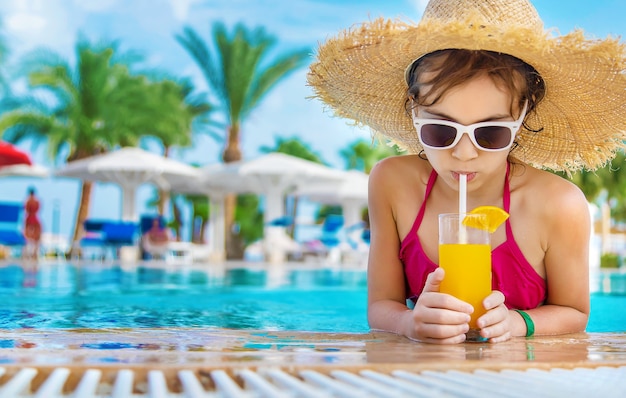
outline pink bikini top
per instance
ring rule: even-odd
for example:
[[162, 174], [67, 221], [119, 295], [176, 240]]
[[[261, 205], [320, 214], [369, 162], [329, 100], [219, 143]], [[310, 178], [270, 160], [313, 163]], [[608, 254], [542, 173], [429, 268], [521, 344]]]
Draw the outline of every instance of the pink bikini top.
[[[492, 250], [492, 289], [502, 292], [505, 297], [505, 303], [508, 308], [525, 310], [535, 308], [542, 304], [546, 297], [546, 282], [527, 261], [515, 241], [509, 220], [505, 222], [506, 232], [506, 241]], [[421, 224], [425, 212], [426, 202], [438, 176], [433, 169], [430, 175], [422, 205], [409, 233], [402, 242], [398, 258], [403, 262], [406, 279], [406, 285], [407, 299], [414, 299], [422, 292], [427, 276], [439, 266], [429, 259], [423, 249], [417, 233]], [[510, 192], [507, 169], [504, 186], [503, 199], [504, 210], [508, 212], [510, 205]]]

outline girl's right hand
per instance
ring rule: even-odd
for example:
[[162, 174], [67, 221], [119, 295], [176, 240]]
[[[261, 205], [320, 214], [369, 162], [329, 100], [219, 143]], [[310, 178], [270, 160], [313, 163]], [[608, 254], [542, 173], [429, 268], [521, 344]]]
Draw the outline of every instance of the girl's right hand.
[[440, 293], [439, 286], [445, 275], [443, 268], [438, 268], [428, 275], [423, 291], [419, 296], [411, 314], [411, 330], [409, 330], [408, 337], [427, 343], [442, 344], [455, 344], [463, 342], [466, 338], [465, 334], [469, 329], [470, 314], [474, 311], [471, 305], [448, 294]]

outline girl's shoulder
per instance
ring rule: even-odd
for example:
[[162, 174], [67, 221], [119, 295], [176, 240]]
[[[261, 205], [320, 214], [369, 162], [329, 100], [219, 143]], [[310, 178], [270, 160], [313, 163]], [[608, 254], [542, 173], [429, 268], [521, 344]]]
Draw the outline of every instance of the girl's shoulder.
[[538, 205], [546, 212], [557, 211], [561, 212], [573, 211], [577, 211], [588, 206], [586, 198], [578, 186], [569, 180], [561, 176], [546, 170], [538, 169], [528, 165], [521, 166], [517, 165], [511, 174], [512, 178], [511, 189], [516, 191], [527, 200]]
[[378, 161], [372, 169], [370, 173], [370, 178], [375, 178], [393, 179], [397, 178], [405, 180], [411, 176], [421, 177], [425, 175], [427, 179], [432, 169], [429, 162], [414, 154], [405, 155], [391, 156]]
[[423, 197], [425, 188], [432, 169], [429, 162], [416, 155], [406, 155], [392, 156], [379, 161], [372, 169], [369, 176], [370, 195], [377, 197], [385, 196], [390, 203], [401, 203], [406, 200], [415, 201], [415, 198], [419, 198]]

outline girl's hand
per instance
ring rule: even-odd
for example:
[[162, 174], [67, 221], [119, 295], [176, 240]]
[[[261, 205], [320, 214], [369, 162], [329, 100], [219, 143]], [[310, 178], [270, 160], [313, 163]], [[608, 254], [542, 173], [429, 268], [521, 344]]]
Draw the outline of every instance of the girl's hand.
[[428, 276], [423, 290], [419, 297], [411, 314], [411, 322], [408, 337], [428, 343], [443, 344], [455, 344], [465, 341], [465, 334], [469, 329], [470, 314], [473, 310], [471, 305], [450, 295], [439, 292], [439, 286], [445, 275], [443, 268], [438, 268]]
[[480, 333], [482, 337], [488, 338], [490, 342], [497, 343], [509, 340], [512, 336], [512, 321], [510, 317], [510, 312], [504, 304], [505, 298], [503, 294], [499, 291], [493, 291], [483, 302], [487, 312], [477, 320], [477, 326], [481, 329]]

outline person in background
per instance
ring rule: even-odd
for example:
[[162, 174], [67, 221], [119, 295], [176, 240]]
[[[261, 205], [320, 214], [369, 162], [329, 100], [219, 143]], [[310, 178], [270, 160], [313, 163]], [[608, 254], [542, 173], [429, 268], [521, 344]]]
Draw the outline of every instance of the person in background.
[[160, 218], [156, 217], [152, 220], [152, 224], [150, 229], [143, 234], [141, 241], [143, 250], [154, 259], [163, 259], [168, 250], [168, 244], [171, 240], [171, 236], [168, 229], [162, 224]]
[[24, 229], [24, 236], [26, 240], [23, 256], [25, 258], [38, 259], [42, 229], [42, 226], [38, 214], [40, 207], [40, 203], [36, 195], [35, 187], [30, 187], [28, 190], [28, 196], [24, 205], [25, 212]]
[[438, 290], [446, 275], [438, 265], [438, 214], [458, 212], [460, 175], [467, 177], [467, 209], [495, 205], [511, 215], [492, 235], [492, 293], [481, 302], [487, 313], [478, 318], [479, 335], [495, 344], [514, 337], [573, 333], [585, 330], [590, 312], [589, 275], [590, 215], [584, 193], [568, 180], [542, 169], [571, 172], [605, 166], [624, 145], [626, 120], [626, 58], [624, 46], [618, 39], [586, 39], [580, 30], [558, 38], [545, 29], [537, 12], [528, 0], [430, 0], [418, 25], [379, 19], [346, 31], [322, 44], [307, 76], [315, 94], [337, 114], [372, 128], [376, 137], [405, 149], [409, 153], [380, 160], [369, 176], [369, 204], [371, 236], [368, 270], [368, 320], [371, 328], [397, 333], [422, 342], [442, 344], [464, 343], [473, 306]]

